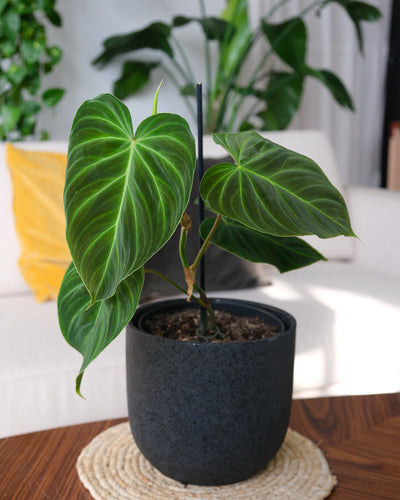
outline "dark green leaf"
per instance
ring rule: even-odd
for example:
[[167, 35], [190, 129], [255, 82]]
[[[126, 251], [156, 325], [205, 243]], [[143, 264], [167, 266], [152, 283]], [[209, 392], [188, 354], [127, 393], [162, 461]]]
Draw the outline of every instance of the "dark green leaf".
[[342, 196], [330, 182], [322, 171], [311, 159], [282, 147], [262, 137], [255, 132], [242, 132], [240, 133], [213, 134], [213, 139], [230, 153], [237, 164], [224, 163], [216, 165], [207, 170], [201, 183], [201, 195], [207, 206], [213, 211], [238, 222], [257, 231], [278, 236], [297, 236], [309, 234], [315, 234], [322, 238], [332, 237], [342, 234], [349, 236], [353, 235], [346, 206]]
[[0, 53], [2, 58], [7, 58], [12, 56], [16, 51], [17, 47], [15, 43], [9, 40], [5, 40], [2, 42], [0, 42]]
[[42, 56], [45, 51], [45, 42], [42, 40], [35, 39], [33, 40], [23, 40], [20, 47], [21, 55], [27, 64], [31, 65], [39, 61], [40, 57]]
[[80, 395], [80, 383], [85, 369], [117, 336], [132, 317], [136, 309], [139, 300], [144, 278], [143, 268], [139, 269], [120, 283], [114, 296], [106, 300], [98, 302], [90, 307], [91, 299], [73, 263], [71, 263], [64, 277], [58, 296], [58, 312], [61, 331], [68, 343], [83, 355], [83, 362], [76, 380], [76, 390]]
[[362, 54], [363, 52], [363, 37], [361, 25], [361, 21], [375, 22], [381, 18], [381, 13], [379, 9], [372, 5], [364, 2], [349, 0], [326, 0], [325, 5], [331, 3], [335, 3], [340, 5], [346, 10], [354, 25], [356, 32], [359, 44], [359, 49]]
[[31, 100], [27, 100], [22, 103], [21, 108], [22, 114], [28, 116], [32, 116], [38, 113], [41, 109], [41, 108], [40, 104], [35, 101]]
[[180, 91], [181, 95], [185, 96], [189, 96], [196, 97], [197, 93], [196, 92], [196, 87], [194, 83], [190, 82], [191, 83], [187, 83], [185, 86], [181, 87]]
[[57, 88], [50, 88], [52, 89], [48, 89], [43, 93], [42, 97], [43, 101], [46, 106], [51, 107], [55, 106], [60, 100], [63, 96], [65, 92], [65, 89]]
[[13, 8], [8, 8], [2, 16], [2, 22], [3, 32], [5, 36], [10, 39], [14, 43], [17, 38], [20, 29], [21, 23], [20, 16], [17, 11], [12, 9]]
[[227, 22], [225, 20], [214, 17], [210, 17], [206, 18], [203, 18], [199, 21], [202, 27], [204, 33], [209, 40], [216, 40], [220, 42], [224, 41], [227, 37], [231, 38], [235, 34], [236, 30]]
[[350, 95], [342, 82], [335, 74], [328, 70], [322, 69], [316, 69], [305, 66], [305, 72], [321, 81], [328, 89], [331, 93], [334, 98], [341, 106], [346, 107], [351, 110], [354, 110], [354, 106]]
[[170, 26], [164, 23], [157, 22], [152, 24], [141, 30], [122, 35], [110, 37], [103, 42], [105, 50], [93, 61], [93, 64], [106, 64], [116, 56], [129, 52], [147, 48], [162, 51], [172, 58], [173, 56], [173, 51], [169, 42], [169, 38], [171, 30]]
[[10, 104], [2, 104], [0, 107], [0, 113], [2, 128], [5, 133], [12, 131], [15, 127], [19, 120], [21, 115], [21, 107], [16, 105]]
[[269, 77], [266, 90], [259, 90], [255, 89], [250, 92], [259, 99], [265, 101], [266, 105], [266, 109], [257, 115], [262, 120], [262, 124], [258, 129], [265, 130], [281, 130], [286, 128], [299, 108], [303, 91], [303, 76], [297, 73], [277, 72], [272, 72]]
[[179, 15], [177, 16], [175, 16], [172, 21], [172, 27], [181, 27], [186, 25], [196, 19], [197, 21], [197, 18], [190, 17]]
[[263, 31], [276, 54], [286, 63], [293, 68], [297, 69], [303, 65], [305, 61], [307, 46], [307, 32], [305, 24], [301, 18], [297, 17], [279, 24], [272, 24], [262, 21], [262, 27]]
[[14, 87], [18, 87], [20, 85], [27, 74], [27, 69], [24, 67], [19, 66], [13, 63], [5, 74], [5, 76], [7, 79]]
[[202, 18], [194, 17], [176, 16], [172, 22], [172, 27], [181, 27], [186, 25], [191, 22], [195, 22], [199, 23], [207, 39], [212, 40], [216, 40], [221, 41], [227, 36], [231, 36], [236, 29], [226, 21], [222, 19], [215, 17], [206, 17]]
[[246, 120], [240, 124], [239, 131], [241, 132], [246, 131], [253, 130], [256, 128], [250, 121]]
[[[233, 221], [222, 219], [215, 232], [212, 238], [212, 243], [244, 259], [254, 262], [259, 262], [272, 264], [278, 268], [280, 272], [285, 272], [309, 265], [320, 260], [326, 259], [317, 251], [300, 238], [292, 237], [279, 237], [261, 233]], [[200, 229], [201, 238], [205, 239], [214, 224], [215, 218], [209, 218], [202, 222]]]
[[46, 48], [46, 53], [48, 56], [50, 60], [51, 66], [55, 65], [59, 63], [62, 57], [62, 51], [60, 47], [56, 46], [53, 46]]
[[7, 5], [9, 0], [0, 0], [0, 15], [2, 14], [4, 10]]
[[19, 120], [18, 127], [19, 129], [22, 135], [22, 136], [26, 136], [34, 134], [35, 129], [36, 125], [36, 117], [33, 115], [25, 115]]
[[193, 179], [195, 164], [195, 143], [186, 120], [177, 115], [167, 114], [152, 115], [140, 124], [134, 136], [129, 111], [123, 103], [111, 95], [104, 94], [82, 104], [74, 119], [70, 135], [64, 198], [67, 222], [67, 239], [75, 265], [94, 301], [105, 299], [113, 295], [119, 284], [142, 265], [168, 241], [179, 223], [188, 201]]
[[36, 67], [32, 68], [31, 73], [27, 75], [23, 83], [23, 85], [31, 95], [36, 95], [40, 88], [41, 83], [41, 79], [39, 71], [37, 67], [35, 66]]
[[62, 19], [60, 15], [57, 11], [48, 9], [50, 10], [45, 10], [46, 16], [51, 23], [55, 26], [57, 27], [61, 27], [62, 25]]
[[19, 14], [24, 15], [32, 13], [35, 9], [37, 5], [36, 6], [36, 1], [28, 0], [18, 0], [18, 2], [15, 2], [16, 6], [16, 8]]
[[116, 97], [123, 99], [138, 92], [148, 82], [151, 71], [159, 65], [159, 62], [128, 61], [124, 65], [121, 78], [114, 83], [113, 91]]

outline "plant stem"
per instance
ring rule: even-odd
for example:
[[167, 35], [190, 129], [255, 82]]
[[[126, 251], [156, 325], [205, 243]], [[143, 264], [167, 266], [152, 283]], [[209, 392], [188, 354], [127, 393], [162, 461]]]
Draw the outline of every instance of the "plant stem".
[[[290, 29], [286, 28], [277, 39], [276, 43], [267, 50], [252, 73], [242, 95], [233, 107], [228, 127], [228, 131], [232, 130], [235, 119], [243, 102], [247, 96], [246, 95], [246, 91], [250, 90], [256, 82], [269, 75], [269, 71], [264, 71], [260, 76], [260, 72], [264, 67], [267, 61], [281, 41], [290, 33]], [[263, 18], [259, 25], [254, 35], [253, 44], [262, 35], [262, 21], [267, 22], [277, 10], [290, 0], [281, 0], [275, 4]], [[303, 17], [323, 2], [320, 0], [315, 0], [302, 10], [297, 17]], [[246, 115], [247, 119], [251, 116], [249, 112]]]
[[190, 267], [195, 271], [202, 257], [208, 248], [211, 243], [211, 239], [217, 228], [219, 224], [222, 217], [220, 214], [218, 214], [214, 223], [211, 229], [203, 243], [193, 263]]
[[[162, 69], [175, 86], [178, 92], [180, 92], [181, 88], [181, 86], [173, 73], [164, 65], [162, 65]], [[188, 96], [183, 96], [186, 105], [190, 113], [195, 120], [196, 117], [196, 112]]]
[[186, 244], [188, 229], [187, 229], [182, 226], [181, 227], [180, 237], [179, 244], [179, 252], [181, 261], [183, 266], [185, 267], [189, 267], [189, 265], [186, 254]]
[[[187, 291], [182, 287], [173, 281], [163, 274], [154, 269], [149, 268], [144, 270], [145, 273], [153, 274], [167, 282], [173, 286], [181, 292], [186, 295], [188, 295]], [[200, 298], [195, 296], [191, 296], [191, 299], [195, 300], [199, 305], [205, 308], [209, 307], [209, 303], [207, 299], [203, 297], [200, 296]], [[198, 290], [198, 288], [196, 285], [195, 289]]]
[[185, 52], [181, 44], [177, 38], [175, 36], [171, 35], [171, 39], [176, 47], [180, 55], [184, 65], [186, 69], [186, 76], [190, 77], [189, 78], [188, 84], [190, 81], [194, 83], [196, 79], [192, 68], [187, 57]]

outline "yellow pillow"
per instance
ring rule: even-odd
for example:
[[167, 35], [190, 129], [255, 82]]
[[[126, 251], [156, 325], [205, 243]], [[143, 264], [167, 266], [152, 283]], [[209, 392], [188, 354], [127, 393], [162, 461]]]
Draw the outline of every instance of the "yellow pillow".
[[39, 302], [56, 299], [63, 276], [71, 260], [70, 254], [65, 238], [65, 231], [66, 225], [63, 204], [63, 195], [64, 179], [67, 159], [65, 154], [30, 151], [20, 149], [11, 144], [7, 144], [6, 153], [6, 159], [12, 180], [14, 197], [14, 213], [17, 233], [21, 247], [21, 254], [18, 263], [25, 280]]

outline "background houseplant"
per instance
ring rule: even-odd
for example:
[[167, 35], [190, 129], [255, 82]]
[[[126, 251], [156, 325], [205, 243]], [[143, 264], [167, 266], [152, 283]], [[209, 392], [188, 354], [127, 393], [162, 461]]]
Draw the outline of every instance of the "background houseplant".
[[[2, 0], [0, 4], [1, 25], [0, 30], [0, 134], [1, 140], [17, 140], [35, 133], [37, 117], [43, 105], [52, 107], [63, 97], [64, 90], [60, 88], [48, 88], [39, 96], [42, 86], [42, 76], [52, 71], [55, 65], [59, 63], [62, 56], [62, 50], [57, 46], [49, 46], [47, 42], [45, 26], [42, 21], [44, 17], [57, 27], [61, 26], [61, 17], [55, 9], [55, 0], [42, 0], [35, 2], [20, 0]], [[47, 132], [42, 131], [42, 138], [47, 138]]]
[[[110, 37], [104, 41], [104, 50], [93, 63], [102, 67], [118, 56], [128, 54], [134, 58], [125, 59], [120, 77], [114, 84], [113, 93], [122, 99], [138, 92], [149, 80], [150, 74], [157, 68], [161, 68], [166, 77], [173, 82], [185, 99], [189, 109], [194, 114], [195, 109], [192, 100], [195, 95], [195, 83], [199, 79], [175, 33], [183, 26], [195, 21], [201, 25], [204, 36], [204, 57], [207, 75], [205, 117], [205, 132], [233, 131], [249, 129], [270, 130], [286, 128], [299, 108], [306, 78], [315, 78], [325, 85], [337, 102], [346, 108], [353, 109], [352, 99], [341, 80], [328, 69], [314, 68], [307, 65], [307, 28], [303, 18], [312, 11], [318, 14], [329, 5], [337, 4], [346, 11], [354, 25], [359, 44], [359, 51], [363, 52], [362, 21], [375, 21], [381, 17], [377, 8], [364, 2], [349, 0], [324, 0], [310, 1], [296, 16], [277, 24], [272, 21], [273, 15], [290, 0], [275, 1], [267, 15], [254, 28], [249, 24], [247, 0], [228, 0], [225, 8], [219, 17], [207, 17], [204, 0], [200, 0], [200, 17], [192, 17], [176, 15], [170, 23], [154, 22], [142, 29], [126, 34]], [[137, 58], [135, 54], [142, 49], [150, 49], [156, 53], [157, 58]]]

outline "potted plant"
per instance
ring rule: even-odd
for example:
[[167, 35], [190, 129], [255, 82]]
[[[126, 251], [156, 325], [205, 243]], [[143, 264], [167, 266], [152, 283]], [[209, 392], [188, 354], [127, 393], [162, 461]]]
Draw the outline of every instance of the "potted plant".
[[[295, 319], [287, 312], [264, 305], [239, 301], [210, 300], [198, 280], [198, 265], [210, 245], [217, 245], [245, 259], [270, 263], [285, 271], [312, 263], [324, 257], [297, 236], [314, 233], [322, 238], [353, 235], [344, 199], [313, 161], [267, 140], [254, 131], [214, 134], [213, 139], [232, 156], [234, 163], [220, 163], [207, 170], [200, 183], [200, 198], [215, 215], [202, 221], [200, 231], [203, 242], [193, 262], [188, 262], [185, 245], [190, 232], [190, 208], [186, 208], [192, 186], [196, 161], [195, 142], [187, 122], [177, 114], [157, 113], [157, 94], [154, 101], [153, 114], [133, 129], [129, 112], [125, 105], [112, 95], [104, 94], [82, 104], [75, 116], [70, 134], [64, 198], [67, 226], [67, 240], [73, 260], [66, 273], [58, 296], [58, 310], [61, 329], [66, 340], [84, 356], [76, 381], [76, 389], [79, 395], [83, 373], [90, 363], [127, 325], [127, 361], [128, 403], [132, 432], [145, 457], [164, 473], [185, 483], [222, 484], [242, 480], [260, 470], [277, 452], [285, 436], [290, 412], [295, 332]], [[174, 285], [187, 295], [186, 299], [147, 304], [136, 310], [143, 285], [146, 263], [168, 240], [180, 224], [181, 228], [180, 257], [188, 289]], [[200, 318], [189, 340], [174, 339], [158, 332], [149, 334], [152, 324], [168, 312], [179, 318], [194, 307], [198, 305]], [[227, 322], [238, 325], [243, 317], [274, 332], [270, 338], [252, 337], [229, 343], [219, 316], [236, 315]]]
[[[324, 85], [338, 104], [350, 110], [354, 109], [352, 98], [340, 78], [327, 68], [318, 68], [310, 66], [307, 60], [308, 46], [308, 33], [305, 19], [308, 14], [320, 15], [323, 10], [333, 5], [343, 9], [354, 25], [360, 52], [363, 53], [363, 23], [376, 21], [382, 16], [378, 8], [365, 2], [350, 0], [317, 0], [302, 6], [296, 15], [278, 23], [274, 21], [274, 15], [291, 0], [270, 2], [271, 8], [253, 27], [249, 21], [247, 0], [228, 0], [219, 16], [208, 16], [204, 0], [199, 0], [199, 16], [189, 16], [177, 15], [169, 22], [162, 21], [154, 22], [138, 30], [109, 37], [103, 43], [103, 50], [93, 63], [100, 68], [123, 59], [121, 74], [113, 84], [113, 93], [121, 99], [135, 95], [147, 85], [152, 74], [161, 70], [163, 77], [173, 84], [185, 100], [189, 111], [195, 119], [196, 82], [202, 80], [193, 64], [189, 53], [179, 39], [179, 31], [190, 23], [199, 24], [204, 38], [198, 45], [204, 47], [204, 61], [206, 77], [205, 133], [224, 132], [250, 129], [267, 130], [286, 129], [299, 108], [306, 78], [314, 78]], [[145, 58], [139, 54], [146, 48]]]

